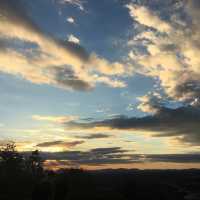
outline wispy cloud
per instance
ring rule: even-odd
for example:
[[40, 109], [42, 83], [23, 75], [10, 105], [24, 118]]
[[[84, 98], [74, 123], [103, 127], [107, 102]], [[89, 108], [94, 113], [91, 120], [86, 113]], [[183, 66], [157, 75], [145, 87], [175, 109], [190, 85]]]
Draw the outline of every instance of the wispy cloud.
[[33, 114], [32, 119], [40, 121], [45, 121], [49, 122], [58, 123], [60, 124], [76, 120], [80, 117], [76, 116], [46, 116], [38, 115], [34, 115]]
[[169, 32], [171, 28], [169, 24], [166, 22], [162, 20], [155, 14], [150, 10], [143, 6], [142, 6], [135, 4], [128, 4], [127, 7], [129, 9], [129, 13], [131, 17], [139, 23], [148, 27], [154, 28], [155, 29], [161, 32]]
[[55, 147], [59, 148], [58, 147], [64, 148], [68, 148], [75, 147], [76, 146], [84, 143], [84, 141], [72, 141], [68, 142], [62, 141], [58, 140], [60, 141], [53, 141], [40, 143], [35, 146], [38, 147], [43, 147], [41, 148], [50, 147]]
[[102, 133], [95, 133], [87, 135], [83, 134], [78, 136], [76, 136], [76, 138], [85, 139], [90, 139], [88, 140], [95, 139], [103, 139], [111, 137], [111, 135]]
[[84, 11], [85, 10], [84, 5], [84, 1], [80, 0], [57, 0], [60, 2], [58, 3], [65, 4], [70, 4], [76, 7], [82, 11]]

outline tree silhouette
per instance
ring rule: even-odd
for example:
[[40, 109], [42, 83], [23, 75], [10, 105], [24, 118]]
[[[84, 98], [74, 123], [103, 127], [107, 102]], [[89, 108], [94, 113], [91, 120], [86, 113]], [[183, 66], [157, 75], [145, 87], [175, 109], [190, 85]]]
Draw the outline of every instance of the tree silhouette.
[[23, 169], [24, 165], [24, 160], [23, 156], [19, 154], [16, 150], [16, 147], [14, 143], [12, 142], [13, 143], [9, 143], [4, 147], [0, 149], [0, 165], [1, 167], [4, 171], [4, 173], [10, 173], [18, 171]]
[[34, 176], [40, 176], [43, 172], [43, 162], [44, 162], [41, 157], [38, 150], [34, 150], [36, 151], [33, 151], [29, 157], [27, 158], [26, 163], [27, 168], [31, 171]]

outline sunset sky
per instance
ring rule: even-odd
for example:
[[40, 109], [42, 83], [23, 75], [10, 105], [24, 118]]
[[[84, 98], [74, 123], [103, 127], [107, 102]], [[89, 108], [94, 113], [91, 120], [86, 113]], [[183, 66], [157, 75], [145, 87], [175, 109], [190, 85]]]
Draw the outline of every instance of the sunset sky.
[[0, 113], [0, 147], [9, 141], [15, 141], [19, 151], [28, 152], [39, 149], [50, 167], [71, 166], [96, 169], [107, 168], [190, 168], [195, 167], [200, 168], [200, 14], [200, 0], [59, 0], [0, 0]]

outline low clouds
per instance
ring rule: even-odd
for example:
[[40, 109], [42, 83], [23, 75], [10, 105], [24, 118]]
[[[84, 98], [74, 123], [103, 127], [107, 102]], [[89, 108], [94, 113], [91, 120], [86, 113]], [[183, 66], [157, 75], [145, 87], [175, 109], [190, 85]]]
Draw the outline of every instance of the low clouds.
[[[200, 161], [200, 155], [198, 154], [150, 154], [146, 155], [140, 154], [136, 154], [126, 151], [124, 151], [118, 147], [114, 147], [112, 148], [111, 148], [92, 149], [88, 151], [78, 151], [56, 152], [41, 152], [42, 157], [48, 160], [48, 162], [57, 161], [57, 165], [62, 166], [62, 165], [66, 166], [64, 167], [73, 165], [77, 166], [81, 165], [96, 166], [101, 166], [111, 164], [111, 165], [116, 164], [128, 164], [129, 168], [131, 165], [129, 164], [140, 163], [151, 163], [155, 162], [170, 163], [199, 163]], [[51, 164], [50, 162], [49, 165]]]
[[151, 162], [164, 162], [181, 163], [200, 163], [200, 154], [162, 154], [160, 155], [153, 154], [149, 155], [145, 155], [145, 159]]
[[144, 117], [136, 118], [138, 117], [120, 117], [93, 122], [84, 123], [76, 122], [72, 122], [66, 123], [66, 127], [77, 129], [92, 129], [96, 128], [96, 129], [100, 128], [106, 130], [123, 130], [136, 131], [138, 132], [143, 131], [151, 133], [152, 137], [171, 137], [176, 138], [179, 142], [183, 142], [190, 145], [195, 146], [200, 146], [200, 131], [199, 133], [200, 127], [200, 110], [196, 108], [191, 107], [183, 107], [175, 109], [164, 107], [157, 108], [157, 112], [153, 115], [151, 115]]
[[126, 159], [126, 158], [129, 154], [131, 156], [128, 151], [124, 150], [119, 147], [113, 147], [109, 148], [100, 148], [92, 149], [88, 151], [78, 151], [58, 152], [51, 152], [53, 153], [45, 152], [41, 152], [41, 154], [44, 158], [48, 160], [67, 161], [72, 164], [77, 165], [83, 165], [81, 164], [88, 165], [102, 165], [109, 164], [132, 163], [135, 158]]
[[103, 139], [111, 137], [112, 136], [108, 134], [98, 133], [95, 133], [87, 135], [76, 136], [76, 138], [85, 139], [91, 140], [92, 139]]
[[[1, 24], [0, 31], [0, 40], [2, 45], [0, 45], [0, 52], [1, 72], [12, 74], [17, 76], [21, 76], [27, 80], [37, 84], [49, 84], [66, 89], [83, 90], [91, 90], [98, 83], [102, 83], [112, 87], [124, 87], [127, 85], [119, 78], [131, 73], [131, 70], [126, 70], [124, 65], [117, 62], [111, 63], [107, 60], [101, 58], [94, 53], [89, 54], [78, 44], [73, 41], [69, 42], [56, 39], [49, 35], [45, 34], [43, 30], [34, 23], [30, 15], [27, 14], [26, 10], [28, 7], [20, 0], [15, 1], [11, 0], [9, 1], [5, 0], [0, 1], [0, 20]], [[65, 1], [65, 2], [79, 5], [80, 9], [82, 8], [79, 1], [71, 1]], [[118, 79], [113, 78], [114, 75], [118, 75]], [[15, 46], [15, 41], [18, 46]], [[11, 44], [10, 41], [14, 41]]]
[[36, 147], [43, 147], [41, 148], [49, 147], [56, 147], [69, 148], [74, 147], [76, 146], [84, 143], [84, 141], [74, 141], [70, 142], [60, 141], [61, 140], [57, 141], [45, 142], [37, 144]]

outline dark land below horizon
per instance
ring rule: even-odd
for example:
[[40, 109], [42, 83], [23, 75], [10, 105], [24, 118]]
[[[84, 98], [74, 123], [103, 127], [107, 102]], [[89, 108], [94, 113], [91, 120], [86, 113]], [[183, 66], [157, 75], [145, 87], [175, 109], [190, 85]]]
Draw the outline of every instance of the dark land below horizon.
[[62, 169], [64, 170], [52, 171], [44, 171], [42, 176], [38, 177], [32, 176], [27, 174], [15, 175], [15, 177], [10, 174], [7, 178], [3, 178], [1, 173], [0, 186], [0, 199], [3, 200], [78, 200], [84, 199], [89, 200], [156, 200], [200, 200], [200, 169], [172, 170], [150, 170], [128, 169], [119, 169], [93, 170], [87, 171], [79, 169]]
[[43, 165], [45, 161], [40, 157], [39, 151], [34, 151], [27, 157], [16, 151], [14, 144], [7, 144], [6, 147], [0, 150], [0, 200], [80, 200], [84, 199], [85, 200], [200, 200], [200, 169], [171, 170], [157, 170], [121, 169], [88, 170], [68, 168], [55, 171], [45, 169]]

